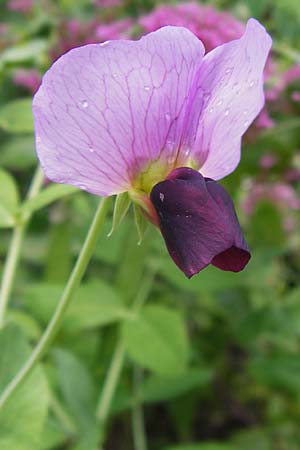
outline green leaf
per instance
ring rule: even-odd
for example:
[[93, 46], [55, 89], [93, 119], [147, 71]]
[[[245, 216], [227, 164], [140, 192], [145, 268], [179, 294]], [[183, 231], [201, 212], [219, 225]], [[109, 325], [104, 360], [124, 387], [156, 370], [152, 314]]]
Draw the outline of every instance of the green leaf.
[[66, 406], [79, 427], [81, 440], [85, 442], [87, 448], [94, 448], [97, 442], [98, 426], [95, 416], [95, 412], [97, 397], [97, 389], [88, 371], [81, 361], [76, 356], [69, 352], [61, 349], [56, 349], [53, 351], [54, 359], [58, 373], [58, 378], [60, 390]]
[[142, 212], [141, 207], [135, 204], [134, 205], [134, 211], [135, 223], [138, 235], [139, 240], [138, 241], [138, 245], [142, 244], [143, 238], [148, 227], [149, 223], [145, 216]]
[[[33, 450], [39, 447], [39, 443], [43, 426], [46, 418], [49, 400], [48, 399], [48, 388], [46, 379], [41, 368], [37, 366], [28, 378], [16, 391], [0, 411], [0, 448], [4, 450]], [[13, 325], [8, 325], [0, 331], [0, 390], [1, 392], [18, 371], [30, 354], [30, 349], [19, 329]]]
[[127, 192], [117, 195], [116, 198], [114, 207], [113, 218], [112, 227], [110, 231], [107, 236], [110, 237], [121, 222], [122, 222], [126, 215], [129, 209], [131, 202], [129, 196]]
[[[73, 333], [83, 329], [88, 329], [108, 324], [122, 319], [128, 314], [122, 303], [122, 301], [117, 292], [109, 285], [102, 281], [98, 281], [84, 284], [78, 289], [66, 313], [63, 325], [63, 330]], [[44, 324], [48, 322], [63, 291], [63, 286], [40, 283], [41, 284], [32, 284], [24, 289], [24, 302], [27, 308], [32, 314], [35, 317]]]
[[46, 40], [37, 39], [31, 41], [27, 43], [9, 47], [1, 53], [0, 60], [0, 69], [6, 64], [20, 63], [27, 61], [37, 60], [41, 57], [42, 53], [46, 51], [48, 45]]
[[161, 306], [146, 306], [141, 310], [139, 314], [133, 316], [124, 321], [122, 325], [122, 336], [127, 350], [131, 357], [139, 364], [144, 367], [163, 375], [170, 376], [177, 375], [185, 370], [188, 359], [188, 342], [183, 321], [179, 313]]
[[191, 444], [178, 445], [165, 448], [164, 450], [237, 450], [236, 448], [228, 444], [221, 443], [217, 442], [209, 442], [205, 443]]
[[16, 183], [14, 179], [10, 174], [5, 171], [0, 169], [0, 227], [10, 227], [14, 226], [15, 220], [15, 215], [19, 202], [19, 196], [18, 189]]
[[22, 210], [26, 212], [33, 212], [40, 209], [57, 200], [65, 196], [78, 192], [80, 190], [76, 187], [68, 185], [52, 184], [43, 190], [33, 198], [25, 202], [22, 206]]
[[29, 98], [25, 98], [14, 100], [4, 105], [0, 110], [0, 126], [6, 131], [12, 133], [16, 133], [33, 132], [34, 129], [32, 111], [32, 99], [30, 96]]
[[[176, 376], [168, 377], [164, 376], [152, 375], [148, 376], [141, 384], [139, 393], [140, 401], [144, 403], [152, 403], [166, 401], [179, 397], [195, 388], [199, 392], [201, 388], [207, 388], [212, 376], [212, 371], [206, 368], [194, 368], [185, 371], [185, 372]], [[133, 402], [132, 391], [123, 392], [121, 391], [117, 393], [112, 409], [115, 412], [119, 412], [132, 407]]]
[[7, 168], [17, 170], [15, 169], [21, 170], [31, 168], [36, 165], [37, 161], [37, 157], [35, 151], [35, 146], [34, 139], [33, 135], [15, 135], [6, 140], [1, 146], [0, 159], [0, 165]]

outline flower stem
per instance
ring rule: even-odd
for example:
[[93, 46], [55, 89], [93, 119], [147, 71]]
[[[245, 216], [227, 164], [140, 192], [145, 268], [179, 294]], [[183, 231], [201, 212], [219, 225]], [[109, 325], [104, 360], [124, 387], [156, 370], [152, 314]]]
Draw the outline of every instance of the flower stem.
[[[0, 328], [3, 326], [5, 313], [11, 292], [16, 271], [20, 255], [23, 240], [27, 226], [33, 213], [28, 212], [23, 214], [21, 221], [16, 223], [14, 228], [11, 242], [5, 263], [0, 291]], [[33, 178], [26, 198], [27, 200], [32, 198], [39, 192], [44, 177], [40, 167], [38, 167]]]
[[[101, 425], [102, 431], [108, 416], [110, 408], [114, 395], [121, 373], [125, 356], [125, 349], [121, 336], [117, 343], [111, 362], [110, 366], [105, 379], [103, 388], [101, 393], [96, 411], [96, 416]], [[136, 296], [132, 305], [132, 311], [136, 313], [146, 300], [149, 294], [155, 274], [155, 272], [152, 268], [145, 277], [145, 280], [141, 283], [141, 287]]]
[[134, 447], [135, 450], [147, 450], [147, 443], [144, 422], [143, 407], [142, 409], [140, 394], [140, 389], [142, 378], [142, 369], [135, 365], [133, 375], [133, 395], [134, 397], [133, 401], [132, 414], [132, 424]]
[[63, 319], [64, 314], [74, 294], [80, 283], [91, 257], [93, 251], [101, 228], [104, 222], [108, 208], [110, 198], [103, 198], [100, 203], [97, 210], [83, 246], [66, 286], [62, 296], [48, 325], [40, 340], [27, 361], [11, 382], [7, 386], [4, 390], [0, 398], [0, 409], [5, 404], [8, 399], [14, 392], [21, 383], [25, 380], [37, 363], [45, 353], [51, 343], [55, 337]]

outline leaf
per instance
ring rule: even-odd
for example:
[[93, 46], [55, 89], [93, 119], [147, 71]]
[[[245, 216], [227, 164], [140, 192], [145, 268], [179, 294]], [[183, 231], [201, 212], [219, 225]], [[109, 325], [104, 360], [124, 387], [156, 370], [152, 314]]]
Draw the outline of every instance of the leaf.
[[16, 169], [21, 170], [31, 168], [36, 165], [37, 161], [37, 157], [35, 151], [35, 146], [34, 139], [33, 135], [15, 135], [3, 142], [1, 146], [0, 161], [1, 166], [16, 170]]
[[298, 354], [292, 355], [280, 353], [266, 357], [257, 357], [250, 362], [249, 371], [256, 379], [260, 383], [276, 388], [282, 389], [295, 395], [298, 395], [300, 390], [300, 380], [299, 376], [300, 368], [300, 358]]
[[40, 209], [57, 200], [67, 195], [75, 193], [79, 191], [79, 189], [73, 186], [56, 184], [52, 184], [44, 189], [33, 198], [25, 202], [22, 206], [22, 210], [25, 212], [33, 212]]
[[[46, 418], [49, 400], [48, 399], [48, 388], [45, 376], [41, 368], [37, 366], [31, 374], [6, 403], [0, 413], [0, 448], [4, 450], [33, 450], [38, 447], [41, 436], [42, 429]], [[0, 390], [1, 392], [18, 371], [30, 354], [30, 349], [19, 329], [12, 325], [8, 325], [0, 331]]]
[[69, 411], [80, 426], [85, 429], [90, 428], [91, 422], [95, 422], [94, 410], [96, 402], [96, 388], [88, 371], [81, 361], [76, 356], [70, 352], [62, 349], [56, 348], [53, 352], [54, 361], [58, 371], [58, 378], [60, 390]]
[[54, 359], [58, 372], [58, 378], [60, 390], [66, 406], [80, 429], [80, 437], [85, 443], [87, 449], [96, 446], [98, 433], [98, 425], [96, 421], [95, 412], [97, 397], [97, 389], [87, 369], [77, 357], [68, 351], [56, 348], [53, 352]]
[[142, 243], [144, 235], [148, 227], [149, 223], [142, 212], [141, 207], [137, 206], [139, 205], [134, 204], [134, 211], [135, 223], [139, 239], [138, 242], [138, 246]]
[[15, 181], [13, 177], [8, 173], [0, 168], [0, 227], [10, 227], [14, 226], [15, 220], [15, 215], [19, 202], [19, 195], [17, 186]]
[[178, 445], [165, 448], [164, 450], [237, 450], [236, 448], [228, 444], [221, 443], [217, 442], [209, 442], [205, 443], [191, 444]]
[[32, 107], [32, 97], [17, 99], [5, 104], [0, 110], [0, 126], [6, 131], [12, 133], [16, 133], [33, 132], [34, 128], [33, 122]]
[[38, 60], [41, 56], [42, 53], [46, 51], [48, 45], [46, 40], [39, 39], [35, 39], [27, 43], [9, 47], [1, 53], [0, 60], [0, 69], [6, 64], [19, 63], [27, 61]]
[[121, 222], [122, 222], [126, 215], [129, 209], [131, 202], [129, 196], [127, 192], [117, 195], [116, 198], [114, 208], [113, 216], [113, 220], [112, 227], [110, 231], [107, 236], [110, 237]]
[[[66, 313], [63, 325], [64, 330], [73, 333], [83, 329], [88, 329], [108, 324], [122, 319], [127, 313], [117, 292], [109, 285], [102, 281], [97, 281], [84, 284], [79, 287]], [[48, 322], [63, 291], [63, 286], [44, 283], [32, 284], [24, 289], [24, 301], [28, 310], [39, 320], [44, 324]]]
[[[194, 389], [198, 390], [202, 387], [207, 387], [212, 377], [212, 371], [206, 368], [194, 368], [185, 371], [185, 372], [176, 376], [168, 377], [164, 376], [152, 375], [148, 376], [141, 384], [139, 393], [140, 401], [144, 403], [152, 403], [170, 400], [178, 397]], [[115, 412], [119, 412], [132, 407], [133, 400], [131, 391], [122, 392], [117, 393], [112, 409]]]
[[133, 316], [124, 321], [122, 325], [122, 336], [127, 350], [129, 354], [137, 363], [146, 368], [150, 369], [159, 374], [171, 376], [177, 375], [185, 370], [188, 358], [188, 342], [183, 321], [179, 313], [161, 306], [146, 306], [141, 310], [139, 314]]

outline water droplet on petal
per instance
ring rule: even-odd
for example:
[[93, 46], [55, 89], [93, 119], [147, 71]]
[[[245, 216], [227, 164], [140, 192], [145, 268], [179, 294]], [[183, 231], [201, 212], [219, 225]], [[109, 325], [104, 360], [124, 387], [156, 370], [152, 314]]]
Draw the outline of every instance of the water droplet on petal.
[[212, 113], [214, 109], [213, 107], [210, 107], [208, 111], [210, 113]]
[[248, 114], [248, 110], [246, 108], [243, 112], [244, 115], [247, 115]]
[[228, 116], [229, 114], [229, 110], [230, 112], [229, 108], [227, 108], [224, 113], [225, 116]]
[[251, 89], [254, 85], [254, 81], [252, 80], [249, 85]]
[[170, 117], [171, 118], [169, 113], [166, 113], [165, 116], [166, 120], [169, 121], [170, 121]]
[[82, 100], [80, 103], [80, 104], [83, 108], [87, 108], [88, 106], [89, 105], [87, 100]]
[[146, 91], [149, 91], [150, 89], [150, 87], [148, 86], [144, 86], [144, 90]]
[[245, 121], [244, 124], [245, 129], [249, 124], [249, 121]]
[[161, 202], [165, 201], [164, 200], [164, 195], [165, 194], [161, 193], [159, 195]]
[[93, 147], [90, 146], [88, 149], [90, 153], [94, 153], [94, 151], [95, 151]]
[[107, 45], [107, 43], [108, 45], [110, 41], [108, 40], [99, 44], [101, 45], [99, 46], [103, 46], [102, 47]]
[[223, 101], [221, 98], [217, 103], [218, 106], [222, 105]]

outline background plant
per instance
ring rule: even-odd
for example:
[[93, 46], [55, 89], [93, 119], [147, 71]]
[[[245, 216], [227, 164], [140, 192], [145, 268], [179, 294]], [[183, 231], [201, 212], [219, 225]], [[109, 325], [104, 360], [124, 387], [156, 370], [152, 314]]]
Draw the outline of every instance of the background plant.
[[[4, 450], [94, 450], [101, 447], [114, 450], [123, 448], [171, 450], [300, 450], [299, 417], [300, 368], [299, 347], [300, 326], [299, 193], [300, 167], [299, 139], [300, 83], [299, 27], [300, 19], [297, 1], [211, 1], [209, 7], [219, 8], [243, 23], [249, 16], [256, 16], [266, 25], [274, 40], [274, 48], [266, 77], [267, 109], [245, 138], [241, 165], [224, 183], [235, 199], [253, 254], [249, 267], [239, 274], [225, 273], [211, 267], [188, 281], [169, 260], [156, 230], [149, 228], [141, 245], [137, 246], [138, 237], [133, 227], [132, 211], [110, 238], [105, 238], [111, 227], [112, 207], [109, 211], [91, 263], [53, 344], [41, 362], [0, 411], [0, 448]], [[152, 17], [153, 28], [161, 20], [186, 20], [185, 24], [203, 31], [204, 24], [188, 14], [188, 7], [178, 12], [175, 2], [153, 16], [154, 2], [78, 1], [40, 2], [12, 0], [0, 3], [0, 103], [1, 167], [0, 178], [1, 274], [7, 282], [1, 287], [8, 304], [1, 313], [0, 350], [0, 391], [4, 389], [28, 357], [50, 319], [80, 249], [99, 199], [70, 187], [49, 184], [38, 171], [32, 181], [37, 162], [34, 150], [31, 99], [43, 72], [60, 53], [75, 45], [113, 38], [137, 36], [145, 30], [145, 17]], [[221, 37], [226, 40], [220, 19], [211, 12], [208, 16]], [[16, 265], [4, 263], [7, 254]], [[237, 34], [242, 25], [235, 21]]]

